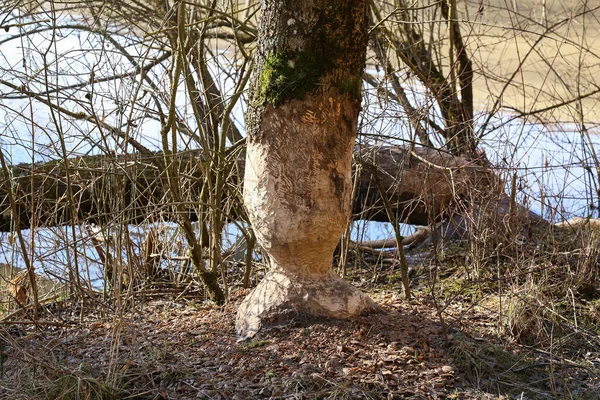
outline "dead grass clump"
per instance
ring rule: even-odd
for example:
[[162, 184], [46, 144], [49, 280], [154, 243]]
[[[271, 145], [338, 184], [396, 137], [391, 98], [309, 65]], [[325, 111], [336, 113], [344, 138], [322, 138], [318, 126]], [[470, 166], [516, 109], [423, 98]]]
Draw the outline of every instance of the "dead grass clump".
[[508, 272], [505, 276], [509, 278], [504, 281], [502, 291], [505, 300], [499, 302], [500, 312], [504, 317], [504, 332], [508, 333], [517, 342], [528, 345], [546, 346], [559, 335], [569, 335], [571, 340], [582, 332], [581, 320], [595, 320], [592, 310], [586, 305], [597, 297], [598, 291], [596, 280], [598, 273], [598, 250], [589, 246], [553, 255], [536, 257], [525, 261], [529, 266], [521, 268], [517, 265], [514, 273]]
[[[0, 396], [0, 398], [9, 398], [13, 400], [59, 399], [64, 400], [109, 400], [122, 398], [120, 390], [104, 381], [100, 375], [89, 366], [82, 364], [66, 367], [65, 363], [55, 362], [51, 364], [45, 361], [41, 361], [39, 353], [37, 356], [19, 360], [17, 368], [9, 368], [9, 372], [3, 378], [0, 383], [0, 392], [4, 393], [7, 397]], [[11, 362], [9, 357], [6, 366], [10, 366]]]
[[517, 292], [511, 293], [508, 302], [505, 303], [503, 313], [505, 317], [504, 330], [507, 333], [515, 340], [520, 343], [530, 345], [539, 345], [546, 342], [553, 335], [553, 319], [547, 305], [551, 305], [553, 300], [547, 297], [536, 288], [529, 286]]
[[477, 340], [460, 333], [453, 337], [449, 352], [453, 362], [468, 381], [472, 382], [477, 389], [487, 391], [498, 392], [498, 388], [501, 387], [500, 393], [509, 393], [516, 394], [525, 391], [529, 393], [537, 393], [535, 386], [531, 384], [544, 375], [544, 371], [535, 368], [535, 360], [528, 355], [524, 355], [488, 341]]

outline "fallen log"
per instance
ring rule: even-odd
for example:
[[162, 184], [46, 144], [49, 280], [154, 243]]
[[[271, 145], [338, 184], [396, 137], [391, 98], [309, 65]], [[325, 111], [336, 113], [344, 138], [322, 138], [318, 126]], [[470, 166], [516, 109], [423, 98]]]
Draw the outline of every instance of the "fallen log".
[[[0, 173], [0, 232], [37, 227], [77, 224], [113, 224], [118, 223], [137, 224], [160, 221], [175, 221], [177, 211], [173, 204], [165, 171], [165, 156], [159, 153], [152, 155], [130, 154], [118, 156], [88, 156], [35, 164], [10, 165], [8, 173]], [[503, 215], [509, 212], [508, 199], [503, 190], [503, 186], [491, 168], [431, 148], [375, 147], [365, 146], [355, 148], [354, 167], [356, 187], [353, 206], [354, 218], [389, 222], [376, 182], [381, 181], [398, 222], [426, 226], [435, 221], [450, 220], [474, 205], [494, 198], [497, 203], [497, 211]], [[197, 221], [202, 188], [206, 181], [205, 174], [209, 164], [204, 153], [198, 150], [179, 153], [167, 161], [176, 163], [186, 211], [192, 221]], [[239, 202], [244, 174], [244, 153], [230, 154], [226, 172], [226, 200], [223, 209], [229, 219], [245, 219]], [[8, 190], [13, 193], [16, 203], [13, 209], [9, 203]]]
[[354, 214], [362, 213], [368, 220], [389, 222], [375, 181], [379, 179], [399, 221], [422, 226], [426, 226], [437, 220], [445, 218], [452, 214], [459, 204], [480, 197], [481, 194], [499, 196], [503, 194], [502, 184], [490, 167], [483, 166], [464, 157], [460, 157], [432, 148], [418, 147], [410, 149], [390, 146], [388, 147], [361, 147], [355, 153], [355, 161], [360, 171], [358, 189], [355, 197]]
[[573, 231], [586, 230], [586, 229], [591, 231], [600, 232], [600, 219], [588, 218], [584, 218], [574, 217], [572, 219], [554, 224], [557, 227]]
[[[398, 248], [396, 238], [387, 238], [385, 239], [364, 241], [358, 242], [351, 242], [352, 244], [360, 249], [385, 249]], [[405, 246], [419, 245], [429, 238], [431, 234], [430, 228], [426, 227], [418, 226], [413, 234], [402, 237], [402, 245]]]

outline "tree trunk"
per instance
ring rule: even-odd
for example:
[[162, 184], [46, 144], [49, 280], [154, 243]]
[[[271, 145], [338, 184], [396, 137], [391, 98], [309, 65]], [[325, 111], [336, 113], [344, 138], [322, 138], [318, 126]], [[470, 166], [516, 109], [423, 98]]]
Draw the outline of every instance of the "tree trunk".
[[258, 242], [269, 255], [271, 271], [239, 306], [236, 325], [239, 338], [250, 338], [264, 326], [295, 319], [315, 317], [349, 318], [376, 309], [375, 304], [364, 294], [337, 276], [332, 269], [333, 252], [351, 216], [351, 163], [361, 99], [361, 86], [367, 43], [366, 0], [347, 0], [285, 1], [265, 0], [262, 4], [255, 74], [253, 79], [247, 116], [248, 143], [244, 185], [244, 202]]

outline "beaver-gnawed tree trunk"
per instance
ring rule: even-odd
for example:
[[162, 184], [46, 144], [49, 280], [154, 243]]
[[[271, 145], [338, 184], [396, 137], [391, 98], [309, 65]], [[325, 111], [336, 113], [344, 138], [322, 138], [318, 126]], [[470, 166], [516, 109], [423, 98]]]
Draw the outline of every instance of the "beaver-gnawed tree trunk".
[[283, 1], [266, 0], [262, 2], [255, 75], [253, 79], [247, 116], [247, 153], [244, 186], [244, 202], [258, 242], [269, 254], [271, 270], [263, 280], [247, 297], [239, 307], [236, 324], [237, 332], [241, 338], [251, 337], [265, 325], [284, 322], [291, 318], [320, 317], [347, 318], [376, 308], [375, 304], [364, 294], [337, 276], [332, 270], [332, 255], [351, 215], [351, 163], [361, 99], [361, 85], [367, 45], [367, 2], [363, 0], [345, 0]]

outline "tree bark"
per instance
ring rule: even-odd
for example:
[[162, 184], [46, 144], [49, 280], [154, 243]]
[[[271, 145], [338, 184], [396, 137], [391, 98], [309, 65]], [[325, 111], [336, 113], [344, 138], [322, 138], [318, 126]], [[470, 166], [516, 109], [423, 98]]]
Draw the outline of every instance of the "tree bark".
[[236, 322], [237, 334], [242, 340], [253, 336], [263, 327], [296, 319], [317, 317], [348, 318], [376, 309], [376, 305], [364, 294], [337, 276], [332, 269], [333, 252], [351, 216], [351, 163], [361, 100], [361, 86], [367, 46], [367, 2], [363, 0], [344, 0], [284, 1], [266, 0], [262, 3], [255, 74], [251, 86], [247, 122], [248, 141], [244, 186], [244, 203], [258, 242], [269, 256], [271, 270], [239, 306]]

